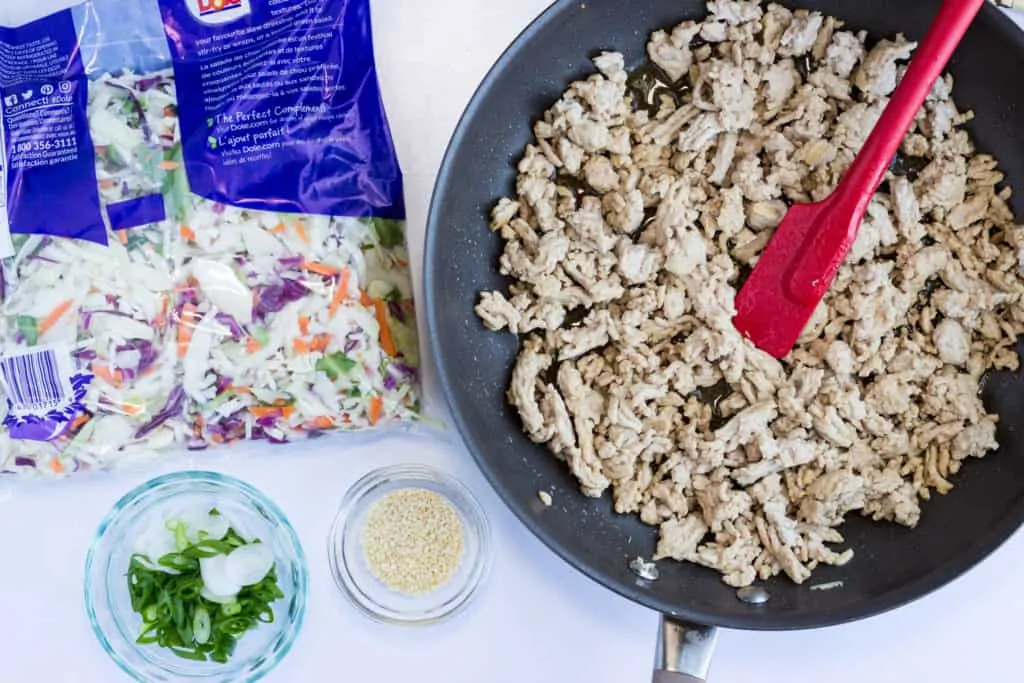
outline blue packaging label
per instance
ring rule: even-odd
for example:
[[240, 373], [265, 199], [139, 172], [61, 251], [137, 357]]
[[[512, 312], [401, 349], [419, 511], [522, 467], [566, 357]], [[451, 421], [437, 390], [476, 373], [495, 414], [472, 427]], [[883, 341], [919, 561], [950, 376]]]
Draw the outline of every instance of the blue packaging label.
[[66, 10], [17, 28], [0, 28], [0, 113], [6, 198], [6, 215], [11, 233], [42, 234], [81, 239], [107, 245], [107, 234], [100, 207], [93, 146], [87, 120], [88, 86], [80, 56], [76, 31], [70, 10]]
[[184, 160], [191, 191], [209, 200], [254, 209], [315, 214], [404, 218], [402, 180], [380, 95], [373, 59], [368, 0], [159, 0], [176, 78]]

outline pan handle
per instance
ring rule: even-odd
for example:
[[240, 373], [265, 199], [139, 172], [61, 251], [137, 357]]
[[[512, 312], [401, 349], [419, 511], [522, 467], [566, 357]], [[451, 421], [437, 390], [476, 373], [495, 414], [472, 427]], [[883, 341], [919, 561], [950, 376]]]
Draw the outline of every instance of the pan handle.
[[678, 620], [666, 615], [661, 615], [652, 683], [706, 683], [717, 640], [717, 628], [695, 624]]

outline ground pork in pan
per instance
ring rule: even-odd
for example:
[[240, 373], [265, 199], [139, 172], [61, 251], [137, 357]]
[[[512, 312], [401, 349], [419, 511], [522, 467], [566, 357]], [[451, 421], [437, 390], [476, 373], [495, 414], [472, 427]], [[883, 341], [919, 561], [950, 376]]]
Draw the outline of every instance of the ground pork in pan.
[[499, 272], [514, 279], [508, 290], [482, 293], [476, 311], [488, 328], [524, 337], [508, 392], [528, 436], [566, 462], [587, 496], [612, 495], [616, 511], [661, 528], [656, 556], [713, 567], [734, 587], [783, 573], [799, 584], [821, 563], [838, 565], [852, 560], [838, 529], [849, 512], [914, 527], [930, 495], [947, 493], [964, 461], [996, 449], [996, 416], [985, 412], [978, 385], [988, 370], [1018, 368], [1015, 341], [1024, 328], [1021, 269], [1024, 227], [1015, 224], [996, 159], [976, 151], [963, 125], [972, 115], [956, 109], [950, 77], [937, 83], [868, 213], [852, 251], [796, 348], [781, 362], [752, 346], [731, 325], [735, 292], [791, 203], [821, 199], [834, 188], [888, 101], [916, 45], [899, 35], [873, 45], [832, 17], [755, 2], [712, 0], [707, 18], [654, 33], [647, 47], [651, 65], [629, 74], [619, 53], [596, 57], [597, 74], [573, 84], [534, 127], [535, 137], [519, 162], [515, 196], [499, 200], [491, 224], [505, 242]]

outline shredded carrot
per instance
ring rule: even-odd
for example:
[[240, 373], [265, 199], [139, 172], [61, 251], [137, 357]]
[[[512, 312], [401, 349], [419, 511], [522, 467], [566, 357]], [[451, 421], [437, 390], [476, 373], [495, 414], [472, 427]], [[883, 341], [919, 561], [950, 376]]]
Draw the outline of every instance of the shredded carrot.
[[374, 305], [376, 315], [380, 328], [380, 339], [382, 348], [388, 355], [393, 357], [397, 355], [397, 350], [395, 346], [387, 320], [386, 311], [384, 302], [380, 300], [375, 300]]
[[246, 341], [246, 351], [249, 353], [254, 353], [262, 348], [261, 344], [253, 337], [248, 337]]
[[407, 268], [409, 265], [408, 261], [407, 261], [403, 259], [396, 259], [394, 264], [400, 268]]
[[128, 241], [127, 231], [123, 229], [116, 231], [120, 242], [124, 245], [126, 245]]
[[102, 179], [97, 183], [101, 189], [110, 189], [116, 186], [116, 181], [112, 179]]
[[211, 439], [216, 443], [220, 444], [224, 443], [225, 439], [222, 435], [218, 433], [214, 433], [213, 435], [212, 433]]
[[196, 239], [196, 233], [187, 225], [183, 224], [179, 226], [179, 231], [183, 239], [194, 242]]
[[298, 337], [293, 340], [293, 347], [296, 352], [302, 354], [313, 352], [322, 352], [326, 350], [332, 338], [330, 334], [318, 334], [310, 341]]
[[287, 231], [287, 227], [284, 223], [280, 223], [270, 229], [271, 232], [277, 234], [282, 234]]
[[303, 268], [308, 271], [329, 277], [338, 276], [341, 272], [336, 268], [319, 262], [311, 261], [305, 261], [303, 264]]
[[166, 160], [159, 163], [159, 168], [163, 170], [174, 170], [179, 167], [179, 163], [175, 161]]
[[383, 406], [383, 399], [378, 395], [371, 398], [368, 409], [368, 418], [371, 425], [376, 425], [381, 418]]
[[54, 326], [64, 314], [68, 312], [72, 304], [72, 300], [68, 299], [59, 304], [44, 318], [39, 322], [38, 329], [39, 336], [43, 335], [54, 327]]
[[169, 298], [166, 294], [162, 294], [162, 305], [160, 313], [159, 313], [156, 321], [159, 328], [165, 327], [167, 322], [167, 315], [169, 307]]
[[91, 369], [94, 375], [102, 379], [109, 384], [116, 387], [120, 385], [123, 377], [121, 372], [118, 370], [111, 371], [107, 366], [101, 363], [94, 362], [91, 366]]
[[250, 406], [248, 409], [251, 414], [258, 419], [274, 417], [281, 417], [288, 419], [294, 412], [294, 406], [287, 405], [285, 406]]
[[312, 421], [313, 427], [320, 429], [330, 429], [334, 427], [334, 421], [330, 417], [324, 416], [318, 416]]
[[239, 394], [251, 395], [253, 391], [249, 388], [243, 386], [229, 385], [226, 390], [234, 393]]
[[310, 244], [310, 240], [307, 232], [301, 222], [302, 221], [296, 221], [294, 226], [297, 233], [301, 241], [302, 241], [306, 244]]
[[250, 406], [248, 409], [251, 414], [258, 419], [260, 419], [279, 416], [281, 413], [279, 407], [259, 406]]
[[107, 153], [108, 147], [105, 145], [100, 145], [96, 147], [96, 150], [99, 154], [104, 155]]
[[360, 290], [360, 301], [361, 305], [368, 307], [372, 305], [373, 301], [369, 296], [367, 292], [363, 290]]
[[299, 317], [298, 323], [299, 325], [300, 334], [305, 335], [309, 335], [309, 328], [310, 320], [309, 316], [304, 315]]
[[142, 407], [137, 404], [124, 403], [121, 407], [124, 413], [129, 416], [137, 416], [142, 413]]
[[70, 428], [72, 431], [76, 431], [85, 425], [91, 419], [91, 415], [81, 414], [74, 419], [71, 424]]
[[57, 474], [62, 474], [65, 468], [59, 459], [55, 458], [50, 461], [50, 468]]
[[178, 326], [177, 347], [179, 357], [184, 357], [187, 352], [193, 336], [195, 325], [198, 320], [198, 316], [196, 312], [196, 306], [192, 304], [186, 304], [183, 308], [181, 316], [181, 320]]
[[351, 268], [345, 267], [342, 271], [329, 307], [329, 315], [333, 317], [339, 309], [341, 304], [347, 297], [351, 275]]

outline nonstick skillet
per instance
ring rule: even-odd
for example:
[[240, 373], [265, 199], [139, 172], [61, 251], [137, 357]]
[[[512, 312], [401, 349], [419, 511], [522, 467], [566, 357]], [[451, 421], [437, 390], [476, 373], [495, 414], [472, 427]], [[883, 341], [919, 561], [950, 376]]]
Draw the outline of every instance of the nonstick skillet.
[[[693, 0], [559, 0], [523, 32], [492, 69], [473, 98], [455, 132], [440, 171], [429, 216], [425, 256], [425, 300], [430, 343], [452, 416], [476, 461], [505, 503], [531, 531], [573, 567], [611, 590], [664, 615], [655, 681], [703, 681], [718, 627], [760, 630], [802, 629], [827, 626], [868, 617], [912, 601], [960, 576], [1003, 543], [1024, 522], [1024, 432], [1024, 384], [1019, 376], [1000, 373], [989, 378], [983, 391], [987, 406], [1000, 415], [999, 452], [967, 464], [956, 479], [954, 491], [927, 504], [919, 527], [913, 530], [851, 516], [842, 530], [856, 557], [846, 567], [820, 567], [813, 583], [843, 582], [838, 589], [813, 591], [780, 577], [738, 595], [712, 571], [684, 563], [660, 562], [656, 579], [631, 564], [633, 557], [652, 557], [657, 533], [633, 516], [614, 515], [609, 497], [594, 501], [578, 493], [575, 478], [545, 448], [529, 441], [505, 395], [518, 346], [515, 336], [486, 331], [472, 311], [481, 290], [502, 289], [505, 283], [496, 268], [501, 240], [488, 229], [489, 211], [499, 197], [514, 192], [515, 164], [531, 136], [532, 122], [559, 97], [569, 83], [594, 72], [589, 58], [601, 50], [621, 50], [633, 67], [643, 63], [645, 44], [651, 31], [705, 15], [705, 3]], [[1024, 74], [1024, 34], [996, 8], [985, 6], [951, 62], [958, 104], [977, 113], [969, 128], [981, 150], [996, 154], [1016, 192], [1012, 208], [1024, 217], [1024, 91], [1006, 80]], [[826, 12], [878, 38], [902, 32], [913, 40], [922, 37], [940, 5], [939, 0], [824, 0], [782, 4]], [[538, 499], [538, 490], [555, 488], [555, 505], [546, 508]]]

